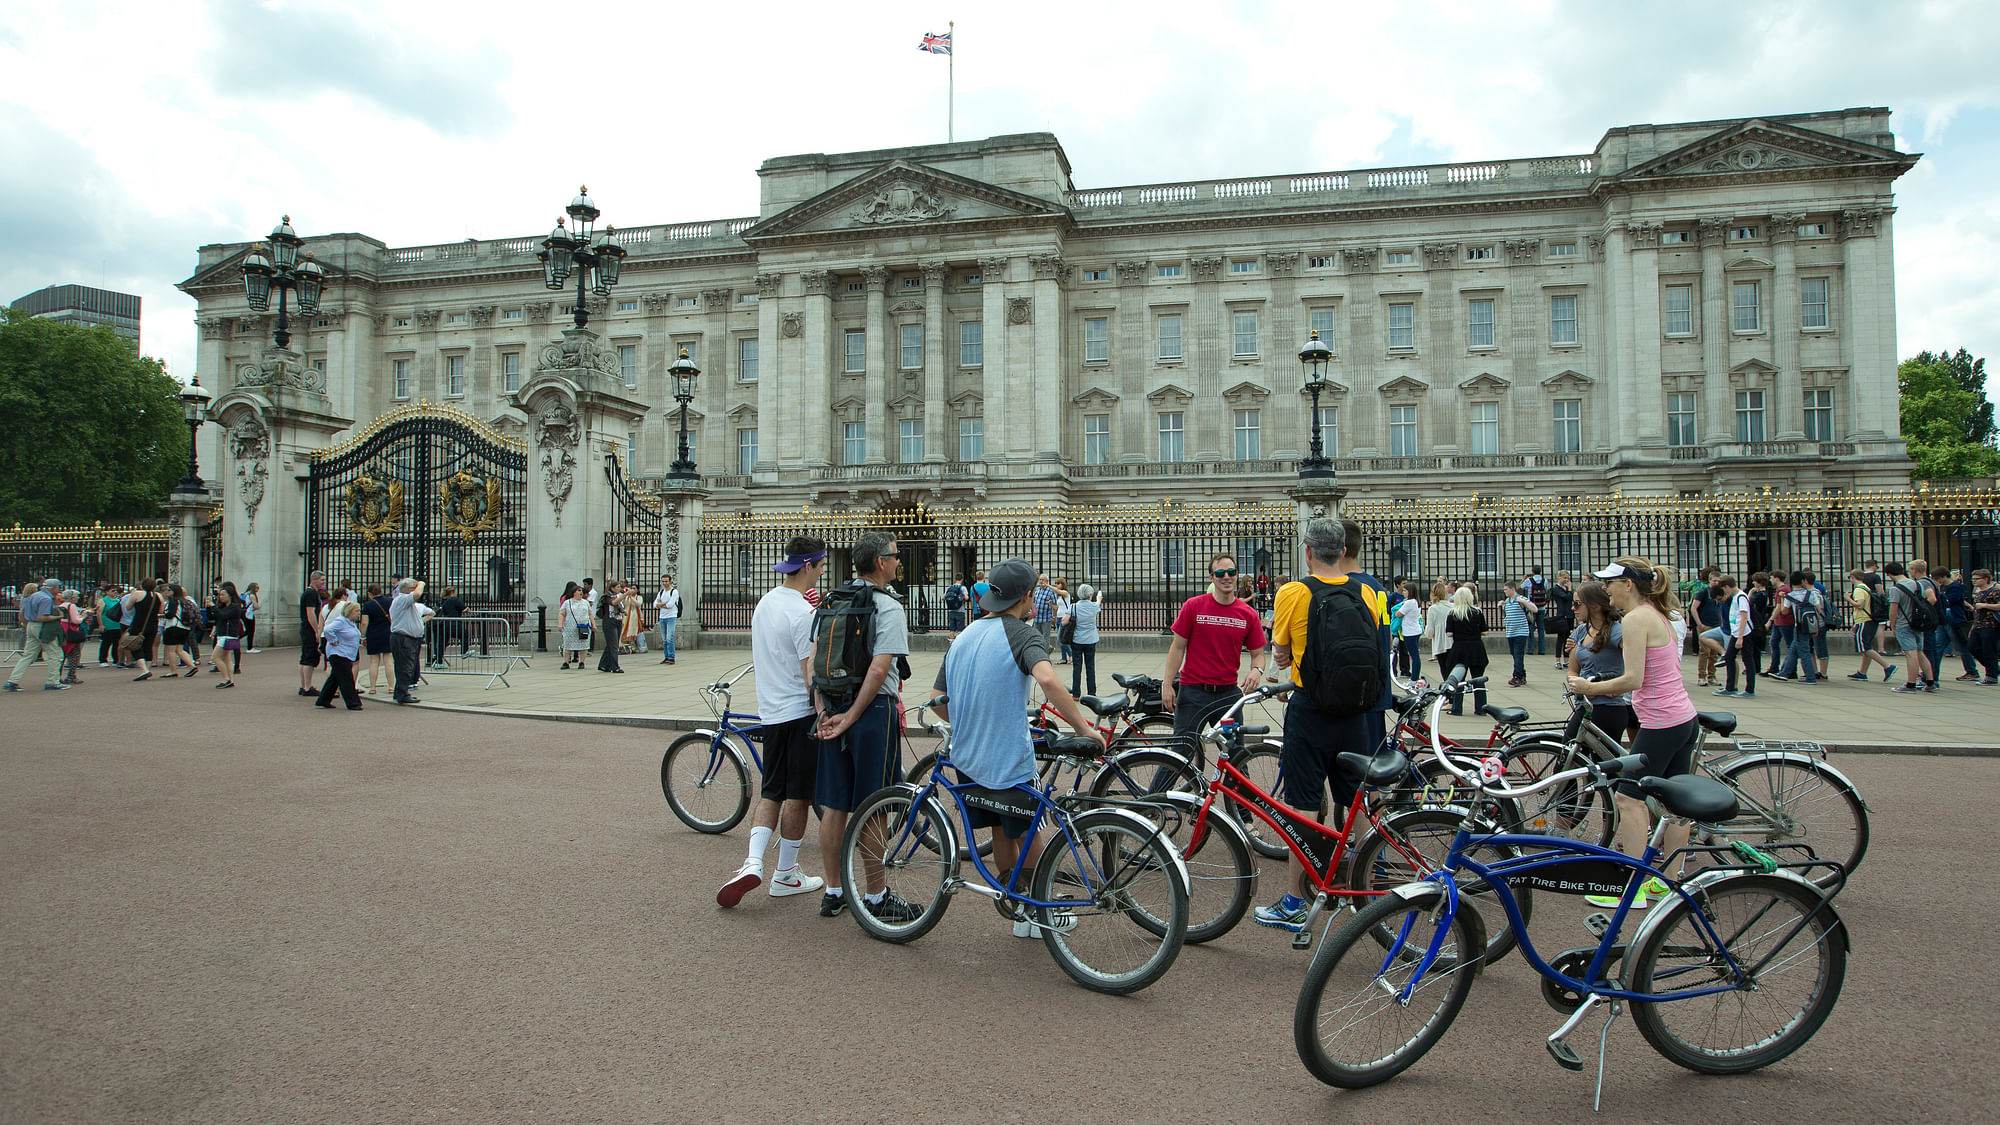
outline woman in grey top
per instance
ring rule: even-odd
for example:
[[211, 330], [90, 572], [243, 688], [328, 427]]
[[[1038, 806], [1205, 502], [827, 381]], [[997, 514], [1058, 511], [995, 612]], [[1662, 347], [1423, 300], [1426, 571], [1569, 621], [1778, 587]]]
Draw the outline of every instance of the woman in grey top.
[[1088, 694], [1095, 695], [1097, 691], [1095, 679], [1095, 649], [1099, 640], [1098, 619], [1101, 608], [1097, 593], [1089, 583], [1082, 583], [1077, 590], [1077, 597], [1070, 607], [1069, 620], [1073, 622], [1073, 633], [1070, 645], [1073, 661], [1071, 691], [1072, 696], [1077, 695], [1079, 686], [1088, 681]]
[[[1570, 674], [1591, 680], [1609, 680], [1623, 675], [1622, 629], [1605, 587], [1600, 582], [1590, 581], [1575, 589], [1574, 604], [1579, 623], [1571, 635], [1572, 650], [1568, 665]], [[1593, 697], [1592, 721], [1615, 742], [1622, 740], [1637, 727], [1629, 694]]]

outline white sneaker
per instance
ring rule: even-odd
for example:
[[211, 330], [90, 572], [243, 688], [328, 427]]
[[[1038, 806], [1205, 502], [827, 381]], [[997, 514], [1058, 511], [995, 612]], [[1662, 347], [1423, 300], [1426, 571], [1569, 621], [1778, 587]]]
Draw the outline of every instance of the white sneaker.
[[[1076, 929], [1077, 917], [1069, 911], [1058, 911], [1049, 914], [1049, 923], [1046, 928], [1060, 934], [1066, 934]], [[1041, 936], [1041, 930], [1025, 918], [1019, 918], [1013, 924], [1013, 936], [1017, 938], [1037, 938]]]
[[255, 648], [251, 648], [245, 651], [252, 654], [257, 654], [261, 653], [261, 649]]
[[821, 877], [805, 875], [795, 866], [775, 873], [771, 880], [768, 893], [772, 897], [785, 897], [821, 891], [825, 884]]
[[762, 882], [762, 864], [747, 861], [738, 871], [717, 893], [717, 904], [724, 908], [734, 908], [745, 894], [752, 890]]

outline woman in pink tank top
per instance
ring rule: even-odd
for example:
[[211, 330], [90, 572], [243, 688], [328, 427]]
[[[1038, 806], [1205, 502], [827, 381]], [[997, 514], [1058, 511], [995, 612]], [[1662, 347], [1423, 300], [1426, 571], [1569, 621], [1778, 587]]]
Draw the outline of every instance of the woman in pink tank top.
[[[1641, 776], [1669, 777], [1690, 772], [1699, 730], [1695, 708], [1686, 692], [1671, 616], [1680, 609], [1671, 583], [1644, 558], [1622, 557], [1593, 575], [1604, 583], [1613, 605], [1620, 611], [1625, 673], [1615, 679], [1592, 682], [1573, 675], [1567, 680], [1570, 690], [1585, 696], [1614, 696], [1630, 691], [1638, 730], [1632, 749], [1647, 758]], [[1614, 800], [1620, 817], [1615, 846], [1627, 855], [1640, 856], [1651, 834], [1650, 816], [1636, 781], [1617, 781]], [[1661, 843], [1668, 855], [1687, 844], [1689, 831], [1685, 822], [1670, 825]], [[1649, 894], [1642, 890], [1633, 905], [1646, 906]]]

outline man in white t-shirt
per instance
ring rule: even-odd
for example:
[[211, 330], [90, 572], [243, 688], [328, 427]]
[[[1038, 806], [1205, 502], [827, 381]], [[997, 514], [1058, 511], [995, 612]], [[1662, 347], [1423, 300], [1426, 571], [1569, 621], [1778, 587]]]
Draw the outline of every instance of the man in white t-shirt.
[[662, 574], [660, 581], [660, 587], [653, 601], [653, 606], [657, 612], [657, 626], [663, 658], [662, 664], [671, 665], [675, 663], [675, 633], [682, 606], [681, 596], [674, 584], [673, 576]]
[[[760, 800], [754, 812], [746, 861], [716, 895], [719, 906], [731, 908], [762, 882], [765, 854], [775, 828], [780, 844], [778, 868], [772, 876], [769, 893], [773, 898], [820, 892], [824, 879], [799, 872], [797, 862], [817, 778], [818, 743], [813, 734], [817, 719], [810, 688], [814, 610], [804, 592], [816, 586], [825, 569], [826, 545], [823, 539], [797, 535], [786, 544], [786, 558], [772, 567], [785, 578], [760, 599], [752, 618], [752, 646], [759, 715], [763, 725], [764, 766]], [[671, 580], [663, 575], [662, 596], [671, 591]]]

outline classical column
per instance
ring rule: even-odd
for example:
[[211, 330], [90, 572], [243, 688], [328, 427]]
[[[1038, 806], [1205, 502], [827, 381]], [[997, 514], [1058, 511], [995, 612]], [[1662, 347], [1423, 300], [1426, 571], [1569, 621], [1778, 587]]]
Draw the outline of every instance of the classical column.
[[[1618, 382], [1630, 392], [1630, 398], [1620, 405], [1619, 413], [1633, 422], [1637, 445], [1664, 446], [1664, 390], [1661, 377], [1661, 323], [1658, 249], [1661, 227], [1659, 222], [1632, 222], [1625, 229], [1630, 240], [1630, 324], [1631, 350], [1618, 358], [1628, 366], [1628, 376]], [[1585, 325], [1582, 332], [1588, 351], [1591, 326]]]
[[1796, 235], [1798, 225], [1804, 221], [1804, 213], [1774, 213], [1769, 216], [1767, 231], [1774, 258], [1773, 294], [1765, 313], [1773, 351], [1773, 364], [1778, 368], [1774, 381], [1771, 434], [1774, 440], [1797, 441], [1804, 439], [1799, 343], [1801, 322], [1799, 284], [1796, 269]]
[[1701, 344], [1703, 379], [1696, 438], [1701, 445], [1734, 440], [1733, 405], [1728, 378], [1730, 333], [1728, 282], [1724, 266], [1724, 254], [1731, 221], [1730, 216], [1707, 216], [1698, 221], [1702, 273], [1699, 329]]
[[1193, 278], [1189, 299], [1190, 347], [1186, 348], [1193, 377], [1189, 383], [1195, 399], [1184, 421], [1186, 449], [1190, 460], [1227, 459], [1233, 448], [1230, 413], [1221, 400], [1229, 358], [1230, 326], [1215, 283], [1224, 260], [1219, 256], [1191, 257], [1187, 264]]
[[733, 335], [730, 330], [730, 317], [735, 295], [731, 288], [706, 288], [702, 292], [708, 353], [700, 364], [705, 373], [696, 392], [703, 421], [689, 424], [700, 429], [699, 439], [690, 436], [695, 445], [697, 465], [705, 475], [735, 471], [735, 439], [728, 416], [728, 400], [737, 375]]
[[886, 314], [886, 287], [890, 279], [888, 268], [872, 264], [861, 269], [866, 292], [866, 313], [867, 369], [864, 382], [866, 455], [865, 464], [887, 464], [885, 440], [887, 411], [887, 374], [891, 352], [887, 338], [892, 326]]
[[990, 463], [1007, 462], [1011, 428], [1010, 393], [1009, 307], [1006, 282], [1011, 260], [1005, 256], [992, 256], [981, 259], [983, 305], [982, 310], [984, 349], [982, 373], [982, 412], [986, 458]]
[[1295, 252], [1273, 252], [1265, 255], [1265, 266], [1270, 279], [1269, 322], [1264, 345], [1266, 379], [1274, 395], [1265, 404], [1266, 458], [1297, 448], [1303, 457], [1310, 431], [1309, 400], [1287, 391], [1295, 388], [1298, 369], [1293, 358], [1306, 339], [1308, 329], [1300, 323], [1303, 313], [1297, 298], [1293, 274], [1300, 255]]
[[[796, 462], [802, 453], [797, 414], [780, 405], [785, 398], [798, 398], [804, 389], [807, 372], [798, 364], [785, 364], [780, 358], [780, 334], [782, 330], [780, 290], [783, 278], [781, 273], [769, 272], [755, 275], [758, 294], [758, 347], [759, 377], [756, 389], [758, 436], [756, 472], [775, 471], [781, 458]], [[788, 396], [780, 394], [780, 379], [789, 384], [793, 393]]]
[[947, 272], [946, 262], [934, 260], [922, 263], [922, 273], [925, 292], [925, 336], [923, 377], [925, 456], [926, 462], [941, 462], [956, 459], [945, 432], [947, 425], [947, 362], [957, 362], [947, 357], [946, 350], [953, 342], [948, 337], [944, 297], [944, 283]]
[[[1639, 421], [1637, 417], [1638, 382], [1649, 378], [1658, 383], [1657, 368], [1650, 375], [1637, 364], [1636, 327], [1632, 322], [1634, 304], [1632, 255], [1627, 254], [1628, 235], [1623, 224], [1614, 224], [1601, 234], [1592, 238], [1591, 244], [1599, 259], [1599, 272], [1604, 281], [1600, 334], [1605, 343], [1607, 378], [1613, 396], [1618, 448], [1631, 448], [1637, 444]], [[1549, 331], [1550, 302], [1544, 297], [1538, 310], [1542, 332]], [[1588, 331], [1593, 327], [1580, 318], [1579, 331]], [[1579, 295], [1579, 314], [1586, 301]]]
[[[1459, 243], [1422, 244], [1425, 265], [1423, 305], [1428, 315], [1428, 333], [1418, 339], [1423, 374], [1433, 387], [1420, 410], [1422, 449], [1426, 452], [1438, 446], [1453, 446], [1461, 452], [1470, 452], [1470, 431], [1464, 420], [1463, 397], [1457, 385], [1468, 376], [1465, 338], [1461, 335], [1460, 312], [1463, 297], [1457, 290], [1454, 267], [1459, 253]], [[1516, 396], [1526, 391], [1517, 383], [1500, 403], [1504, 434], [1511, 439], [1521, 432], [1513, 416], [1518, 408]]]
[[1033, 258], [1035, 277], [1032, 313], [1036, 321], [1030, 329], [1033, 346], [1033, 373], [1032, 380], [1034, 409], [1030, 413], [1030, 451], [1034, 461], [1050, 463], [1061, 462], [1062, 428], [1069, 409], [1064, 389], [1062, 367], [1064, 316], [1062, 308], [1062, 293], [1074, 269], [1057, 254]]
[[443, 310], [433, 308], [416, 310], [416, 322], [419, 342], [415, 357], [413, 385], [415, 397], [436, 402], [444, 400], [438, 336], [438, 329]]
[[[684, 609], [675, 630], [675, 648], [699, 649], [701, 640], [700, 608], [703, 589], [699, 545], [700, 526], [709, 490], [697, 480], [667, 478], [658, 484], [658, 496], [661, 502], [661, 556], [663, 573], [672, 575]], [[763, 456], [760, 431], [760, 461]]]
[[[496, 378], [493, 327], [497, 309], [491, 304], [471, 307], [468, 318], [473, 331], [473, 344], [469, 358], [466, 403], [471, 412], [483, 418], [490, 418], [504, 396]], [[329, 372], [342, 371], [346, 365], [334, 363], [335, 347], [341, 342], [337, 336], [328, 336]]]
[[1900, 434], [1896, 346], [1895, 293], [1889, 232], [1890, 208], [1860, 208], [1841, 212], [1838, 229], [1843, 258], [1841, 283], [1843, 319], [1839, 329], [1848, 357], [1847, 404], [1836, 404], [1836, 417], [1846, 414], [1846, 429], [1854, 439], [1880, 441]]
[[825, 411], [835, 399], [839, 362], [833, 353], [839, 338], [834, 334], [832, 289], [837, 280], [826, 271], [814, 270], [800, 273], [804, 296], [795, 322], [789, 314], [781, 320], [781, 332], [793, 342], [786, 354], [794, 356], [798, 371], [795, 394], [783, 396], [782, 410], [793, 419], [791, 429], [802, 436], [798, 462], [785, 453], [779, 467], [821, 467], [833, 464], [834, 424]]
[[[1336, 339], [1335, 350], [1353, 392], [1348, 397], [1349, 407], [1342, 415], [1342, 455], [1365, 451], [1386, 453], [1388, 446], [1387, 414], [1377, 387], [1386, 347], [1385, 331], [1378, 326], [1384, 317], [1383, 302], [1368, 279], [1373, 274], [1379, 254], [1379, 247], [1350, 247], [1341, 252], [1342, 266], [1349, 285], [1343, 302], [1348, 328], [1346, 339]], [[1429, 435], [1420, 435], [1420, 440], [1432, 440]]]
[[1158, 434], [1152, 403], [1143, 396], [1157, 375], [1179, 378], [1178, 370], [1159, 367], [1154, 315], [1145, 297], [1146, 262], [1122, 261], [1116, 265], [1119, 332], [1112, 338], [1118, 341], [1123, 399], [1120, 404], [1123, 456], [1119, 459], [1130, 462], [1152, 462], [1159, 456]]

